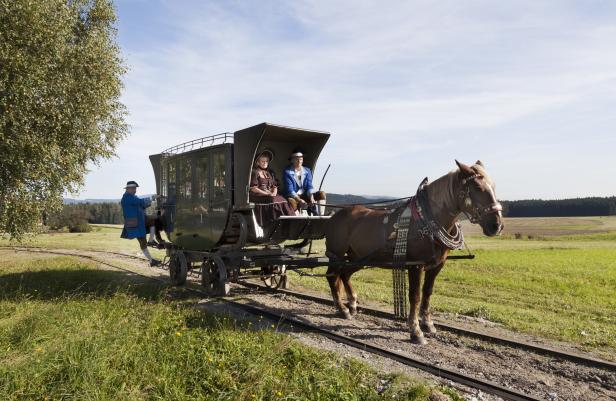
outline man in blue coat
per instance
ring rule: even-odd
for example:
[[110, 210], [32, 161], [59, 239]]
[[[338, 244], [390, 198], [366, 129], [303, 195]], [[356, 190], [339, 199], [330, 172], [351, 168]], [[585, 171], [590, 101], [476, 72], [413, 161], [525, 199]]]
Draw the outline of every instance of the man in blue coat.
[[142, 251], [149, 261], [151, 266], [157, 266], [161, 264], [159, 260], [152, 258], [147, 247], [146, 236], [145, 213], [145, 209], [150, 206], [152, 200], [145, 198], [140, 198], [136, 196], [136, 192], [138, 185], [135, 181], [128, 181], [125, 188], [125, 192], [121, 200], [121, 205], [123, 210], [124, 222], [124, 227], [121, 234], [121, 238], [130, 239], [137, 238]]
[[296, 149], [289, 158], [291, 164], [283, 171], [283, 179], [285, 184], [283, 193], [294, 210], [303, 209], [308, 209], [308, 214], [319, 215], [324, 214], [324, 205], [317, 206], [316, 202], [325, 203], [325, 193], [321, 191], [316, 192], [313, 186], [312, 179], [312, 174], [311, 170], [303, 165], [303, 153]]

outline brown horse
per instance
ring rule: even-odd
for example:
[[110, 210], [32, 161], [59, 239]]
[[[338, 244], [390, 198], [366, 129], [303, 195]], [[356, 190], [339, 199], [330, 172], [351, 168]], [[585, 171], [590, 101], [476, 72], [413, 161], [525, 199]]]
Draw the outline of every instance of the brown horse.
[[[471, 222], [480, 224], [485, 235], [490, 236], [499, 235], [503, 228], [502, 208], [495, 195], [494, 184], [480, 161], [469, 167], [456, 159], [457, 169], [420, 188], [417, 195], [403, 205], [393, 210], [374, 210], [360, 205], [345, 208], [337, 212], [329, 221], [326, 232], [326, 254], [330, 260], [327, 276], [335, 303], [340, 312], [347, 318], [357, 313], [357, 296], [351, 284], [351, 275], [362, 268], [357, 266], [364, 262], [393, 262], [393, 243], [397, 234], [397, 222], [401, 214], [411, 216], [406, 244], [406, 260], [426, 262], [409, 269], [409, 293], [410, 309], [408, 319], [412, 342], [422, 344], [426, 343], [421, 328], [430, 333], [436, 332], [430, 313], [429, 305], [435, 279], [445, 263], [449, 251], [463, 245], [463, 239], [458, 223], [460, 215], [465, 214]], [[342, 292], [346, 291], [347, 305], [342, 302]], [[344, 266], [345, 261], [355, 262], [354, 266]], [[421, 315], [421, 327], [418, 321]]]

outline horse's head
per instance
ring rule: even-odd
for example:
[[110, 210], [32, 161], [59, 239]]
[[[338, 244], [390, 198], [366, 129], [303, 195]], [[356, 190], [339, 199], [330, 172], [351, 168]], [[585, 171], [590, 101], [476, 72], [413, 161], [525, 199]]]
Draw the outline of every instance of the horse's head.
[[487, 173], [482, 163], [478, 160], [473, 166], [468, 166], [455, 160], [459, 168], [458, 181], [459, 179], [458, 204], [460, 209], [469, 219], [472, 223], [480, 225], [485, 235], [490, 236], [500, 235], [504, 227], [502, 212], [502, 207], [496, 197], [494, 183]]

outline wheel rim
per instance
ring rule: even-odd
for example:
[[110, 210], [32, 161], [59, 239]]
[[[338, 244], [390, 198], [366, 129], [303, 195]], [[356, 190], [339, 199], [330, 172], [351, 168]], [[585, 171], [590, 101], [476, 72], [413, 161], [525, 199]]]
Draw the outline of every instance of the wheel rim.
[[272, 266], [267, 266], [262, 269], [262, 279], [266, 287], [274, 289], [280, 288], [284, 281], [286, 274], [286, 265], [270, 265]]
[[216, 266], [214, 262], [208, 259], [203, 261], [201, 268], [202, 278], [202, 285], [207, 289], [211, 290], [212, 289], [217, 278], [217, 270]]
[[228, 286], [226, 272], [224, 262], [223, 260], [215, 255], [211, 255], [205, 259], [202, 264], [202, 284], [210, 294], [218, 295], [218, 293], [225, 293], [221, 295], [226, 295], [227, 292], [226, 287]]

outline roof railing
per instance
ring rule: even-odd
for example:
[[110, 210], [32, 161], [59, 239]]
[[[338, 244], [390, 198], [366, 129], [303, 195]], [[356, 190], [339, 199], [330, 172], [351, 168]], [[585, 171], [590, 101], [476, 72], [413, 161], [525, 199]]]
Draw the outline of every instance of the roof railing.
[[162, 152], [164, 154], [173, 155], [207, 147], [227, 143], [233, 143], [233, 133], [225, 132], [227, 133], [223, 133], [201, 138], [189, 141], [172, 147], [167, 149]]

